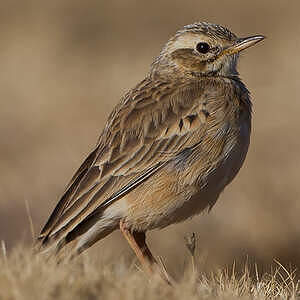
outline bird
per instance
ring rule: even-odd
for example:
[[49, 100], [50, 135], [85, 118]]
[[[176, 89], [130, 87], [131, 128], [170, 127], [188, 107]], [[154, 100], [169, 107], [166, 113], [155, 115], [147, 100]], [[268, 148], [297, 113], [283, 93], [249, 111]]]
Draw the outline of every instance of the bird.
[[119, 229], [135, 253], [147, 273], [152, 274], [158, 271], [166, 281], [170, 283], [170, 278], [163, 271], [152, 254], [146, 242], [146, 233], [151, 230], [164, 228], [169, 225], [183, 221], [205, 211], [210, 211], [226, 186], [234, 179], [244, 162], [249, 146], [251, 127], [252, 104], [249, 91], [241, 80], [237, 68], [239, 53], [265, 39], [261, 34], [240, 38], [223, 26], [204, 22], [197, 22], [185, 26], [171, 37], [154, 60], [146, 77], [123, 96], [111, 113], [95, 146], [72, 178], [36, 240], [40, 252], [54, 252], [57, 257], [64, 248], [69, 258], [73, 258], [114, 231]]

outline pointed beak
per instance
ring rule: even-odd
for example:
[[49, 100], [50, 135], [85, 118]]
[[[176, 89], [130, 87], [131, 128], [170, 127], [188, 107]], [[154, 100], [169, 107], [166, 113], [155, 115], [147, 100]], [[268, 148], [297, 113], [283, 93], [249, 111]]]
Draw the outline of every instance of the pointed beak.
[[261, 35], [254, 35], [256, 36], [252, 36], [244, 38], [237, 39], [234, 45], [228, 47], [223, 50], [221, 54], [231, 55], [239, 52], [247, 48], [252, 46], [261, 41], [265, 39], [265, 37]]

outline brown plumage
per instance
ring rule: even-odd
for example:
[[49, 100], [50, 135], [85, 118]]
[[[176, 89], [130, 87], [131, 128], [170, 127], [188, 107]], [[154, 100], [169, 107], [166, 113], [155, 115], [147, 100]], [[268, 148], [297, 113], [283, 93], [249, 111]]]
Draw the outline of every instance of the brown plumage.
[[205, 23], [197, 23], [186, 26], [170, 39], [154, 62], [148, 75], [134, 88], [125, 95], [110, 115], [96, 146], [73, 177], [66, 190], [40, 234], [38, 239], [42, 248], [54, 248], [58, 252], [66, 245], [73, 241], [71, 255], [78, 254], [119, 227], [141, 261], [150, 272], [155, 261], [145, 243], [145, 232], [150, 229], [161, 228], [173, 223], [182, 221], [214, 205], [219, 195], [235, 176], [242, 165], [248, 149], [251, 126], [251, 103], [248, 91], [239, 78], [236, 69], [238, 52], [262, 40], [263, 36], [256, 36], [240, 39], [222, 26]]

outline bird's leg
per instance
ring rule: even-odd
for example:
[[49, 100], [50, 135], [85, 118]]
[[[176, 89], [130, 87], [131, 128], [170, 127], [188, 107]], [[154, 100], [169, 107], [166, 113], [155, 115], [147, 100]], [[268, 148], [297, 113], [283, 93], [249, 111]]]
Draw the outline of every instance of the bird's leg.
[[140, 262], [144, 267], [149, 274], [153, 274], [153, 269], [152, 267], [153, 263], [156, 263], [154, 258], [145, 243], [145, 233], [141, 232], [131, 232], [129, 229], [128, 230], [121, 219], [120, 224], [120, 230], [129, 244], [131, 248], [132, 248]]
[[132, 231], [132, 232], [127, 228], [122, 220], [120, 222], [120, 230], [135, 253], [140, 262], [148, 273], [151, 275], [155, 272], [153, 271], [158, 269], [158, 270], [162, 278], [170, 285], [172, 281], [171, 279], [165, 270], [160, 267], [151, 252], [146, 243], [146, 236], [144, 232]]

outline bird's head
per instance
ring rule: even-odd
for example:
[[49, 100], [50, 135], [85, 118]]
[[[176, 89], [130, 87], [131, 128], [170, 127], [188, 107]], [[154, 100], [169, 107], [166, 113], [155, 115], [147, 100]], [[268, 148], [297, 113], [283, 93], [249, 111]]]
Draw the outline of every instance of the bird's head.
[[223, 26], [201, 22], [185, 26], [182, 30], [178, 31], [167, 43], [163, 49], [160, 55], [154, 62], [152, 66], [152, 72], [156, 72], [167, 75], [173, 73], [183, 76], [233, 76], [238, 74], [236, 70], [237, 59], [240, 52], [249, 47], [264, 39], [263, 35], [257, 35], [244, 38], [239, 38]]

